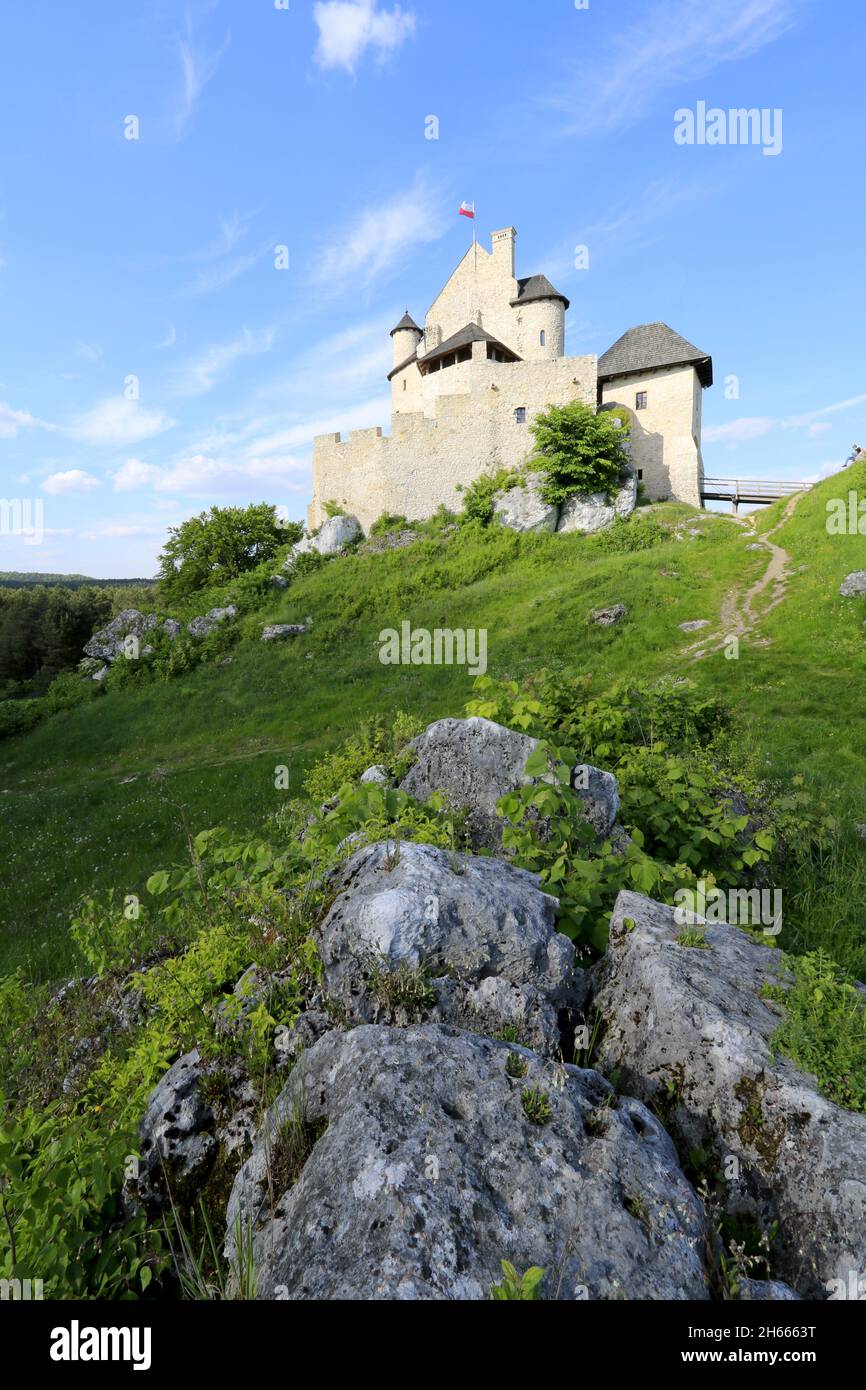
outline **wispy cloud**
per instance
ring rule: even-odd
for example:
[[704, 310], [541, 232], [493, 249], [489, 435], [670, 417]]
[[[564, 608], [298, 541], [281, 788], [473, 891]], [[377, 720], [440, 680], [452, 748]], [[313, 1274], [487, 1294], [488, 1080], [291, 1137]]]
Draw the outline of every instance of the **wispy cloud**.
[[89, 444], [125, 446], [131, 445], [164, 432], [173, 426], [174, 422], [165, 412], [159, 409], [147, 410], [139, 402], [120, 397], [111, 397], [100, 402], [91, 410], [76, 417], [68, 427], [67, 432], [72, 438]]
[[181, 139], [192, 121], [200, 96], [215, 74], [220, 61], [229, 43], [228, 34], [219, 49], [209, 52], [199, 44], [194, 34], [191, 14], [187, 10], [184, 34], [176, 36], [175, 43], [181, 67], [181, 90], [177, 106], [173, 114], [172, 122], [176, 139]]
[[219, 458], [199, 453], [183, 456], [166, 466], [150, 465], [136, 459], [129, 460], [114, 476], [115, 491], [130, 492], [152, 490], [159, 493], [193, 498], [249, 494], [251, 485], [261, 483], [270, 491], [302, 491], [307, 485], [310, 466], [308, 460], [285, 454], [251, 458]]
[[43, 491], [50, 495], [66, 495], [89, 492], [101, 485], [100, 480], [94, 476], [80, 469], [74, 469], [55, 473], [45, 479], [41, 485]]
[[353, 74], [358, 63], [369, 48], [381, 62], [391, 54], [415, 31], [415, 16], [410, 12], [404, 13], [398, 5], [389, 10], [379, 7], [375, 0], [324, 0], [314, 5], [313, 16], [320, 33], [314, 59], [322, 69], [341, 68]]
[[174, 379], [174, 389], [179, 395], [192, 396], [204, 394], [210, 391], [225, 372], [237, 361], [243, 357], [265, 353], [270, 350], [276, 335], [275, 328], [267, 328], [256, 332], [245, 328], [237, 338], [230, 342], [212, 345], [178, 371]]
[[703, 431], [703, 441], [707, 443], [726, 443], [732, 446], [764, 437], [778, 429], [785, 430], [803, 429], [812, 437], [817, 437], [832, 428], [832, 423], [821, 420], [823, 416], [836, 414], [866, 404], [866, 392], [804, 414], [786, 417], [741, 417], [725, 424], [707, 427]]
[[367, 287], [403, 266], [415, 248], [440, 239], [449, 224], [443, 193], [424, 176], [418, 176], [409, 188], [367, 207], [345, 229], [326, 244], [314, 268], [315, 279], [321, 284], [339, 288], [350, 280]]
[[803, 0], [701, 0], [677, 0], [673, 3], [640, 8], [635, 21], [619, 28], [616, 40], [598, 62], [579, 65], [579, 77], [551, 99], [551, 104], [564, 114], [568, 134], [590, 136], [628, 127], [649, 112], [662, 92], [707, 75], [722, 64], [746, 59], [777, 39], [798, 21]]

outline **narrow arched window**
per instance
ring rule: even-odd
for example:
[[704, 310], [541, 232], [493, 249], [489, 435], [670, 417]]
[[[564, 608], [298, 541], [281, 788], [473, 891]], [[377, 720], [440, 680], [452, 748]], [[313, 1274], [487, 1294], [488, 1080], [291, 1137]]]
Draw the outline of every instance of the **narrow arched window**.
[[540, 346], [544, 347], [546, 344], [546, 334], [545, 330], [541, 330], [540, 335]]

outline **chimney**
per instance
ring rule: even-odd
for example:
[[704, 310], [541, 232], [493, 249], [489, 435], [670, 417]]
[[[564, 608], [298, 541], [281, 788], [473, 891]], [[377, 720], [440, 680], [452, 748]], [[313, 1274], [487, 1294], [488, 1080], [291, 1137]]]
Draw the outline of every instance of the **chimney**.
[[492, 232], [492, 252], [495, 261], [505, 266], [509, 276], [514, 279], [515, 265], [515, 241], [517, 233], [514, 227]]

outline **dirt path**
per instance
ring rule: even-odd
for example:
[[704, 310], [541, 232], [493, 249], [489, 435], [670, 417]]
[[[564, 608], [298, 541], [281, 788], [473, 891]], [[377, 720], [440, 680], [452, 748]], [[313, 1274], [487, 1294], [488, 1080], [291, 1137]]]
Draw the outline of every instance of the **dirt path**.
[[[781, 602], [785, 594], [790, 573], [791, 557], [782, 547], [774, 543], [771, 538], [786, 524], [804, 494], [800, 491], [790, 498], [780, 519], [772, 529], [755, 540], [769, 553], [769, 564], [763, 576], [747, 590], [732, 590], [726, 595], [721, 607], [718, 630], [684, 648], [684, 654], [689, 655], [692, 661], [700, 660], [724, 648], [733, 636], [740, 639], [750, 636], [759, 622]], [[757, 608], [758, 601], [770, 590], [769, 601]], [[754, 522], [750, 521], [751, 533], [754, 537]]]

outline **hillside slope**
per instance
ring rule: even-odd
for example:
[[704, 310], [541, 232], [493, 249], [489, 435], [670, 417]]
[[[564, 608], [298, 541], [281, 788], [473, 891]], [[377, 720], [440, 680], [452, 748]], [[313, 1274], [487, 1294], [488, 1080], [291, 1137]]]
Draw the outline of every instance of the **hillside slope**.
[[[371, 716], [402, 709], [424, 720], [461, 713], [474, 681], [465, 668], [381, 665], [378, 633], [407, 621], [414, 627], [487, 629], [489, 675], [519, 678], [543, 667], [587, 676], [600, 695], [622, 677], [650, 679], [684, 673], [707, 692], [721, 692], [734, 709], [744, 763], [757, 759], [768, 777], [797, 778], [827, 800], [840, 825], [834, 851], [845, 893], [809, 903], [809, 947], [823, 943], [845, 964], [866, 975], [866, 846], [854, 828], [866, 819], [866, 748], [860, 713], [866, 657], [863, 604], [837, 595], [843, 575], [864, 565], [864, 539], [826, 535], [826, 500], [841, 493], [837, 477], [803, 497], [772, 538], [791, 556], [785, 587], [772, 611], [773, 585], [755, 601], [755, 631], [742, 640], [738, 660], [711, 650], [695, 659], [695, 638], [678, 624], [703, 619], [724, 635], [732, 594], [754, 587], [768, 567], [767, 553], [747, 547], [782, 519], [783, 503], [759, 513], [751, 524], [670, 504], [643, 510], [611, 536], [521, 536], [505, 531], [462, 531], [393, 551], [339, 558], [243, 616], [241, 637], [228, 664], [205, 665], [169, 681], [113, 691], [0, 745], [0, 831], [2, 835], [0, 973], [20, 965], [40, 980], [67, 976], [77, 966], [67, 927], [76, 902], [85, 891], [113, 887], [122, 894], [140, 891], [152, 868], [182, 856], [186, 823], [194, 832], [217, 823], [252, 831], [297, 790], [309, 764]], [[263, 623], [313, 621], [307, 635], [284, 645], [265, 645], [258, 639]], [[609, 629], [587, 622], [590, 609], [614, 603], [627, 605], [627, 620]], [[842, 475], [845, 486], [866, 488], [866, 465]], [[275, 788], [275, 766], [289, 767], [289, 790]]]

